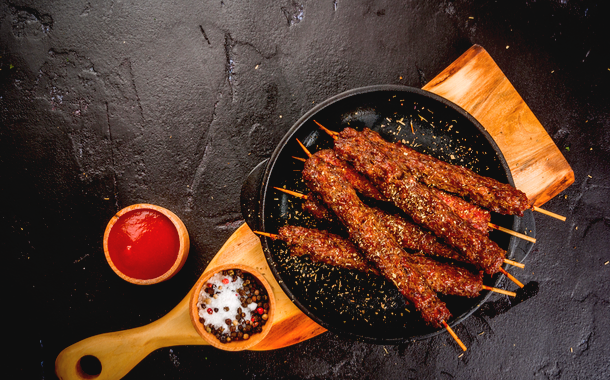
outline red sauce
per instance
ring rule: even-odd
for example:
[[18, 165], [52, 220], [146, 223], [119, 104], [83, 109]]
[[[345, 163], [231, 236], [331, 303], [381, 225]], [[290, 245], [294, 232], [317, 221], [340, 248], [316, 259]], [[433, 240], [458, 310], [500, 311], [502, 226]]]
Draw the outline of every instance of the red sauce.
[[169, 218], [157, 211], [148, 209], [137, 209], [122, 215], [113, 226], [108, 236], [108, 252], [113, 263], [123, 274], [136, 279], [151, 279], [161, 276], [169, 270], [177, 259], [179, 248], [179, 236], [177, 230]]

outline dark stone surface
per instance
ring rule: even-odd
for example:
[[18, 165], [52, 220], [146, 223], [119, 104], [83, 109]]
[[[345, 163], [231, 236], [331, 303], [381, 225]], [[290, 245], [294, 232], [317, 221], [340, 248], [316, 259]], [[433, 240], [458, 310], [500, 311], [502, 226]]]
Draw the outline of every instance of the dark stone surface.
[[[314, 104], [350, 88], [383, 83], [421, 87], [473, 44], [480, 44], [491, 54], [557, 144], [575, 172], [577, 182], [544, 207], [568, 217], [565, 223], [536, 214], [538, 242], [526, 260], [526, 271], [512, 271], [527, 285], [516, 300], [496, 296], [455, 330], [469, 348], [463, 356], [447, 333], [425, 341], [393, 346], [380, 346], [350, 341], [328, 333], [291, 347], [269, 352], [228, 353], [207, 347], [173, 347], [154, 351], [125, 377], [129, 379], [227, 378], [516, 379], [610, 379], [610, 263], [610, 136], [607, 10], [601, 1], [332, 1], [168, 1], [153, 3], [123, 1], [93, 2], [72, 0], [59, 2], [0, 1], [0, 194], [3, 200], [0, 250], [5, 258], [4, 313], [9, 315], [7, 365], [25, 379], [54, 379], [54, 359], [62, 349], [92, 335], [140, 326], [162, 317], [180, 301], [227, 238], [243, 221], [239, 202], [240, 187], [251, 168], [269, 156], [285, 131]], [[118, 209], [142, 201], [170, 208], [186, 223], [192, 242], [190, 258], [179, 274], [169, 282], [153, 286], [132, 286], [115, 275], [106, 263], [101, 246], [105, 224]]]

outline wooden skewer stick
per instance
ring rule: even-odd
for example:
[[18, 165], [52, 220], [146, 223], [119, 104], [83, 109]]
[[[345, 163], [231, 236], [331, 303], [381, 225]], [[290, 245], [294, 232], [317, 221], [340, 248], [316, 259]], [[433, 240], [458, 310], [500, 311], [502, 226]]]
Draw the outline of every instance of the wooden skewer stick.
[[518, 267], [522, 269], [526, 268], [525, 267], [525, 265], [521, 263], [512, 260], [506, 259], [504, 259], [504, 263]]
[[566, 218], [567, 217], [562, 216], [557, 214], [543, 209], [536, 206], [532, 206], [531, 209], [538, 212], [565, 222]]
[[482, 289], [483, 289], [495, 292], [506, 295], [514, 297], [516, 297], [516, 293], [514, 292], [508, 291], [506, 290], [493, 287], [490, 287], [486, 285], [482, 285]]
[[535, 243], [536, 243], [536, 239], [532, 237], [517, 232], [503, 227], [492, 223], [488, 223], [488, 226], [492, 228], [509, 234], [530, 242]]
[[468, 349], [467, 348], [458, 337], [448, 324], [444, 321], [442, 323], [446, 329], [463, 351], [465, 351]]
[[277, 234], [273, 234], [265, 232], [257, 231], [252, 231], [256, 234], [268, 237], [273, 239], [277, 239], [278, 237], [278, 235]]
[[[489, 227], [509, 234], [531, 242], [534, 243], [536, 242], [536, 239], [509, 229], [496, 225], [497, 224], [488, 223]], [[335, 139], [337, 139], [338, 132], [331, 131], [326, 128], [316, 121], [314, 120], [315, 123], [323, 130]]]
[[[515, 297], [516, 293], [509, 291], [485, 285], [482, 285], [482, 289], [495, 292], [506, 295]], [[268, 237], [273, 239], [277, 239], [279, 237], [277, 234], [273, 234], [265, 232], [257, 231], [252, 231], [256, 234]]]
[[524, 286], [522, 283], [509, 273], [507, 271], [500, 267], [499, 270], [499, 271], [505, 275], [512, 281], [520, 287], [523, 288]]
[[328, 129], [321, 124], [315, 120], [313, 120], [315, 124], [316, 124], [324, 131], [331, 136], [336, 139], [336, 135], [340, 134], [339, 133], [334, 131], [332, 131]]
[[[277, 190], [297, 197], [303, 199], [308, 199], [307, 195], [290, 190], [282, 188], [276, 187], [273, 188]], [[525, 266], [525, 265], [512, 260], [506, 259], [504, 259], [504, 263], [516, 266], [524, 270]]]
[[304, 144], [301, 143], [300, 140], [296, 139], [296, 140], [301, 147], [307, 155], [309, 157], [313, 156], [312, 155], [309, 151], [304, 145]]
[[[467, 348], [455, 333], [448, 325], [444, 320], [442, 323], [446, 329], [460, 347], [463, 351], [467, 351]], [[275, 239], [279, 236], [278, 235], [272, 234], [266, 232], [256, 231], [252, 231], [255, 233], [259, 235], [270, 237], [270, 238]], [[508, 294], [513, 292], [502, 291], [501, 289], [500, 289], [488, 287], [484, 285], [483, 288], [488, 290], [492, 290], [493, 289], [499, 291], [499, 293]], [[515, 294], [513, 293], [513, 295], [517, 295]]]
[[308, 199], [308, 196], [304, 194], [289, 190], [277, 187], [274, 187], [274, 189], [275, 189], [288, 194], [291, 195], [298, 197], [302, 199]]
[[[565, 217], [551, 212], [540, 208], [536, 206], [532, 206], [531, 209], [533, 210], [552, 217], [560, 220], [565, 221], [566, 219]], [[506, 230], [499, 228], [496, 229], [500, 229], [499, 230], [521, 238], [531, 242], [535, 243], [535, 239], [526, 236], [510, 230]], [[328, 129], [322, 125], [318, 122], [314, 120], [314, 124], [315, 123], [324, 131], [332, 137], [332, 138], [336, 140], [339, 133]], [[491, 228], [495, 228], [497, 227], [493, 227]]]

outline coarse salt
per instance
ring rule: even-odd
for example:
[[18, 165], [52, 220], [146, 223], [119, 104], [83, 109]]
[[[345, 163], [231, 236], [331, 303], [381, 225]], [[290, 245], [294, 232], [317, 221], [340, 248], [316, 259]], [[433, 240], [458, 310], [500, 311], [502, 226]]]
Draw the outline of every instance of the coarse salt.
[[[250, 303], [245, 308], [241, 306], [238, 290], [243, 287], [243, 281], [241, 277], [237, 277], [235, 281], [229, 276], [224, 275], [220, 272], [211, 277], [201, 290], [197, 304], [199, 317], [205, 320], [204, 326], [211, 325], [216, 328], [227, 327], [226, 320], [229, 319], [232, 321], [236, 319], [237, 309], [241, 307], [242, 313], [246, 313], [244, 320], [250, 320], [257, 305], [255, 302]], [[212, 284], [218, 292], [215, 299], [204, 291], [208, 284]], [[213, 310], [212, 314], [208, 314], [208, 309]], [[228, 306], [228, 310], [223, 309]], [[214, 311], [215, 307], [218, 311]]]

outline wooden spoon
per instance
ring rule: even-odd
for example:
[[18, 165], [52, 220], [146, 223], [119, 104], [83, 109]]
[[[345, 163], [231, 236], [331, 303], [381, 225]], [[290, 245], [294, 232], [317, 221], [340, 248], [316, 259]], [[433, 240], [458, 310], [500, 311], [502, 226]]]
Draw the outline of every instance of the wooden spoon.
[[[201, 337], [191, 321], [190, 310], [190, 302], [195, 290], [194, 286], [177, 306], [161, 319], [144, 326], [128, 330], [102, 334], [85, 339], [66, 348], [58, 356], [55, 363], [56, 373], [61, 380], [71, 380], [92, 379], [101, 380], [122, 378], [148, 354], [159, 348], [181, 345], [211, 345]], [[242, 264], [253, 268], [265, 278], [275, 296], [275, 313], [268, 335], [249, 350], [270, 350], [285, 347], [309, 339], [327, 331], [300, 311], [285, 294], [273, 276], [264, 257], [258, 237], [244, 224], [231, 236], [210, 263], [201, 277], [213, 270], [227, 264]], [[97, 374], [87, 374], [82, 370], [81, 361], [86, 356], [92, 356], [98, 359], [101, 364], [101, 372]]]

